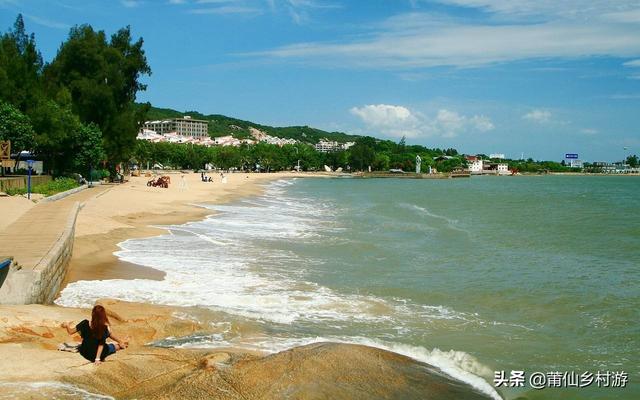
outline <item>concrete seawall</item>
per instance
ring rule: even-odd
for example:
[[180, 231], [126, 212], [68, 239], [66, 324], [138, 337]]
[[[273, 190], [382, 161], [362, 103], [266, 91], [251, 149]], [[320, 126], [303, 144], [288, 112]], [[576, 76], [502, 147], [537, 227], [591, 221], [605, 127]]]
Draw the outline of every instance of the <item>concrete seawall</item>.
[[[80, 209], [80, 204], [76, 201], [67, 212], [66, 219], [63, 223], [63, 228], [54, 239], [50, 246], [39, 259], [28, 256], [23, 258], [19, 254], [8, 254], [14, 256], [14, 262], [4, 283], [0, 289], [0, 304], [27, 304], [36, 303], [47, 304], [53, 301], [58, 291], [66, 273], [66, 268], [72, 252], [74, 239], [76, 217]], [[32, 238], [38, 240], [36, 236]]]

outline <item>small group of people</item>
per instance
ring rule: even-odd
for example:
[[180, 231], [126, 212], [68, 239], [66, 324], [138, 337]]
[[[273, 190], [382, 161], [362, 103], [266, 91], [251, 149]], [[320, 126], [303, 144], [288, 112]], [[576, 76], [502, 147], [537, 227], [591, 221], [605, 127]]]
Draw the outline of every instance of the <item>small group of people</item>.
[[[128, 347], [128, 340], [122, 340], [115, 336], [111, 328], [106, 310], [102, 305], [97, 305], [93, 307], [91, 315], [91, 322], [86, 319], [74, 326], [72, 322], [66, 322], [61, 325], [71, 335], [79, 333], [83, 341], [77, 346], [77, 350], [84, 358], [97, 365], [104, 361], [109, 356]], [[113, 342], [107, 343], [107, 339], [111, 339]]]
[[213, 182], [213, 178], [210, 176], [206, 176], [208, 175], [204, 172], [201, 172], [201, 178], [202, 182]]
[[[204, 182], [213, 182], [213, 178], [211, 176], [207, 176], [206, 172], [202, 171], [201, 174], [201, 181]], [[223, 172], [220, 173], [221, 182], [223, 183], [227, 183], [227, 179]]]

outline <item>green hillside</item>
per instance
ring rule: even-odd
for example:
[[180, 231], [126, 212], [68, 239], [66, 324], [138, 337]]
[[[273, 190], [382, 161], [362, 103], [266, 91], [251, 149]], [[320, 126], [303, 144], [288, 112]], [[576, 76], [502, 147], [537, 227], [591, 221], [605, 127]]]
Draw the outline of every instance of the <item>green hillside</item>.
[[180, 112], [172, 109], [164, 108], [151, 107], [147, 112], [146, 120], [157, 120], [180, 117], [187, 115], [195, 119], [207, 120], [209, 133], [211, 137], [231, 135], [237, 138], [245, 138], [250, 137], [249, 128], [254, 128], [263, 131], [272, 136], [278, 137], [295, 139], [301, 142], [314, 144], [323, 138], [334, 141], [341, 142], [355, 141], [359, 136], [346, 134], [341, 132], [329, 132], [307, 126], [273, 127], [242, 120], [217, 114], [205, 115], [195, 111], [190, 111]]

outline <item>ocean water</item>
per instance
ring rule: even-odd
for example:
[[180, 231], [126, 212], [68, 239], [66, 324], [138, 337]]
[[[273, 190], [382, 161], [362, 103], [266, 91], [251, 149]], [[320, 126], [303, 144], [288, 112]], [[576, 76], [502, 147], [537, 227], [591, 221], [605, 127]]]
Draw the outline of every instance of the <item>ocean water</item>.
[[625, 371], [630, 379], [626, 388], [603, 388], [559, 389], [501, 388], [497, 391], [506, 398], [601, 398], [632, 399], [640, 397], [640, 179], [625, 177], [534, 176], [530, 177], [477, 177], [453, 180], [370, 179], [295, 179], [278, 181], [267, 185], [264, 195], [221, 206], [201, 205], [213, 211], [207, 219], [171, 227], [166, 235], [122, 242], [117, 257], [167, 272], [164, 281], [78, 281], [65, 288], [56, 303], [68, 306], [90, 306], [96, 298], [106, 297], [179, 306], [195, 306], [224, 312], [228, 319], [257, 325], [254, 335], [239, 334], [233, 329], [222, 329], [219, 334], [167, 339], [158, 345], [188, 347], [242, 347], [274, 352], [305, 343], [327, 340], [366, 344], [401, 353], [431, 364], [497, 398], [493, 383], [495, 371], [531, 373]]

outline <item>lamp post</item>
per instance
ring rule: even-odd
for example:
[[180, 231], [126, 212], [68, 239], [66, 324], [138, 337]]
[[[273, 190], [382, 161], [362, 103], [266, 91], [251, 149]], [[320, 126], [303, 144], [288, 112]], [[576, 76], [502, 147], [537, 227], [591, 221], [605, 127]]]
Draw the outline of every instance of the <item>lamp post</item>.
[[30, 159], [28, 161], [27, 159], [28, 169], [28, 173], [27, 190], [28, 198], [30, 201], [31, 189], [31, 178], [33, 166], [34, 161]]

